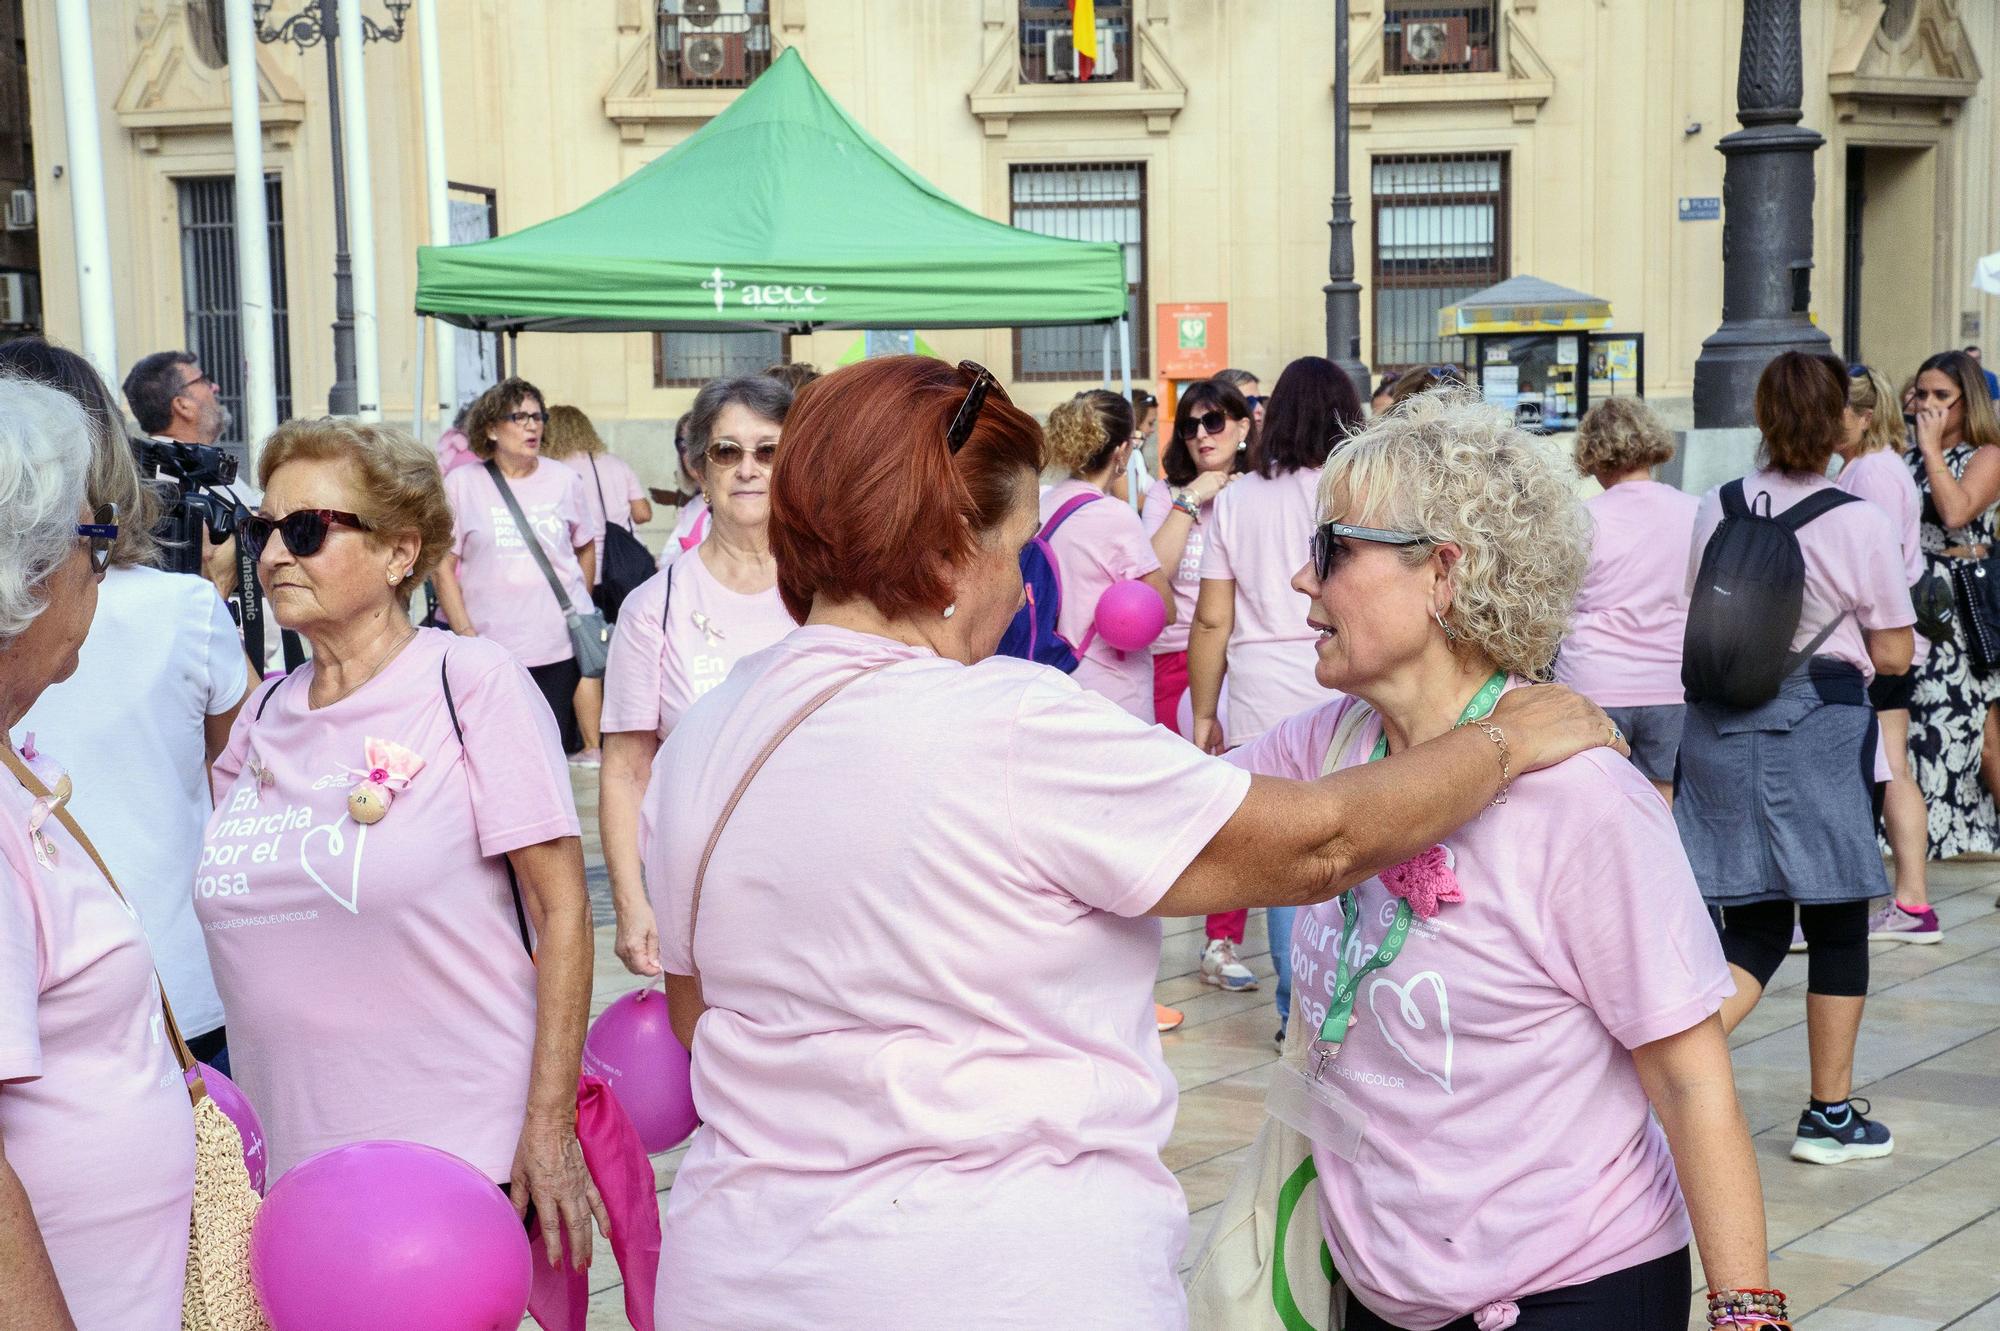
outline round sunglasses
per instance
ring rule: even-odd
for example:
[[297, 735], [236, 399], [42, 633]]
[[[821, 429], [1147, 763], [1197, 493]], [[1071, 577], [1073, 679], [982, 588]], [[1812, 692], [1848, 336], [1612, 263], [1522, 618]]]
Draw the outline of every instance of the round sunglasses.
[[769, 469], [774, 465], [778, 445], [771, 442], [760, 443], [749, 449], [737, 441], [725, 438], [712, 441], [702, 454], [711, 465], [727, 470], [738, 467], [747, 453], [758, 467]]
[[332, 525], [343, 525], [364, 532], [372, 530], [368, 523], [353, 513], [326, 509], [300, 509], [278, 519], [259, 514], [251, 514], [240, 521], [238, 531], [255, 560], [261, 558], [273, 532], [281, 533], [287, 550], [296, 558], [311, 557], [321, 551]]

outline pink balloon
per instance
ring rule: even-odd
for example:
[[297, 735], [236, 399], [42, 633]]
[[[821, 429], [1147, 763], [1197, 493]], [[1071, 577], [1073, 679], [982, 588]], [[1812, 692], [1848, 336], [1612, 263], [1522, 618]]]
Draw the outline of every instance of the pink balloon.
[[208, 1095], [232, 1122], [242, 1138], [245, 1162], [251, 1186], [261, 1194], [265, 1191], [267, 1156], [260, 1120], [247, 1098], [230, 1078], [207, 1064], [199, 1063], [185, 1074], [185, 1079], [191, 1086], [197, 1074], [201, 1077]]
[[1122, 652], [1143, 651], [1155, 642], [1166, 627], [1166, 606], [1153, 587], [1139, 581], [1124, 581], [1112, 584], [1100, 597], [1096, 607], [1094, 620], [1097, 632], [1109, 645]]
[[401, 1141], [367, 1141], [330, 1148], [299, 1163], [278, 1178], [260, 1209], [252, 1230], [250, 1258], [252, 1280], [274, 1331], [515, 1331], [526, 1310], [531, 1281], [530, 1248], [525, 1230], [501, 1189], [465, 1160], [432, 1147]]
[[686, 1139], [699, 1123], [690, 1086], [690, 1056], [671, 1029], [667, 997], [656, 989], [642, 989], [621, 997], [593, 1022], [586, 1038], [583, 1061], [585, 1070], [604, 1079], [627, 1113], [649, 1154], [668, 1150]]

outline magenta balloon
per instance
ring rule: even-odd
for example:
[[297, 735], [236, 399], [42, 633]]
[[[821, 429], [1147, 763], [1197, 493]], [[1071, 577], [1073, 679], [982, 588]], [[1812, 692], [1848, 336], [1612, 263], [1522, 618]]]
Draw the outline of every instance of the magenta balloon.
[[592, 1023], [584, 1047], [584, 1069], [604, 1079], [632, 1122], [649, 1154], [667, 1150], [685, 1140], [698, 1124], [690, 1083], [690, 1056], [672, 1031], [667, 998], [656, 989], [644, 989], [622, 996]]
[[1123, 581], [1111, 585], [1100, 597], [1095, 610], [1095, 623], [1099, 637], [1118, 651], [1132, 652], [1146, 649], [1156, 641], [1166, 626], [1166, 607], [1158, 593], [1146, 583], [1138, 581]]
[[529, 1239], [502, 1190], [469, 1163], [437, 1148], [399, 1141], [367, 1141], [330, 1148], [300, 1162], [275, 1181], [251, 1230], [251, 1276], [274, 1331], [514, 1331], [525, 1312], [532, 1278]]
[[185, 1080], [191, 1085], [197, 1073], [201, 1076], [208, 1095], [232, 1122], [242, 1138], [245, 1162], [251, 1186], [261, 1194], [265, 1189], [268, 1156], [260, 1121], [254, 1109], [238, 1087], [224, 1074], [204, 1063], [199, 1063], [185, 1074]]

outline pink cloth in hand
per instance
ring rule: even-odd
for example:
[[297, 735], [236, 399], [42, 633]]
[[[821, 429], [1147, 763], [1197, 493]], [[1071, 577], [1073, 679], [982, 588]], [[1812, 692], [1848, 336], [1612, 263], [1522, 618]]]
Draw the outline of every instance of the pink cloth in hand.
[[1435, 845], [1428, 850], [1383, 872], [1380, 876], [1384, 885], [1393, 896], [1406, 900], [1417, 917], [1426, 920], [1435, 916], [1440, 905], [1463, 902], [1464, 898], [1443, 846]]
[[[655, 1331], [654, 1307], [661, 1242], [659, 1208], [651, 1164], [628, 1117], [603, 1080], [591, 1074], [578, 1076], [577, 1133], [587, 1167], [603, 1201], [612, 1227], [607, 1237], [622, 1276], [627, 1317], [635, 1331]], [[530, 1229], [533, 1270], [529, 1312], [545, 1331], [586, 1331], [589, 1271], [565, 1266], [559, 1270], [547, 1263], [538, 1217]]]

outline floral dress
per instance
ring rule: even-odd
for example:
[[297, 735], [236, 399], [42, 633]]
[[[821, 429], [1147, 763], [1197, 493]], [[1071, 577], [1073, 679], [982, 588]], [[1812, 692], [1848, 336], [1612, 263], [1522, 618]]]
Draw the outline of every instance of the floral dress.
[[[1931, 855], [1939, 860], [1966, 853], [1990, 853], [2000, 847], [2000, 815], [1980, 776], [1984, 723], [1989, 705], [2000, 701], [2000, 670], [1986, 675], [1975, 670], [1967, 654], [1961, 608], [1949, 636], [1934, 643], [1927, 659], [1914, 670], [1916, 681], [1911, 706], [1909, 750], [1913, 774], [1927, 804]], [[1945, 529], [1939, 520], [1921, 453], [1913, 448], [1907, 456], [1924, 503], [1919, 537], [1927, 572], [1948, 578], [1954, 561], [1941, 554], [1949, 546], [1996, 544], [1994, 515], [1990, 509], [1965, 527]], [[1945, 462], [1954, 476], [1961, 476], [1976, 448], [1963, 442], [1944, 451]]]

